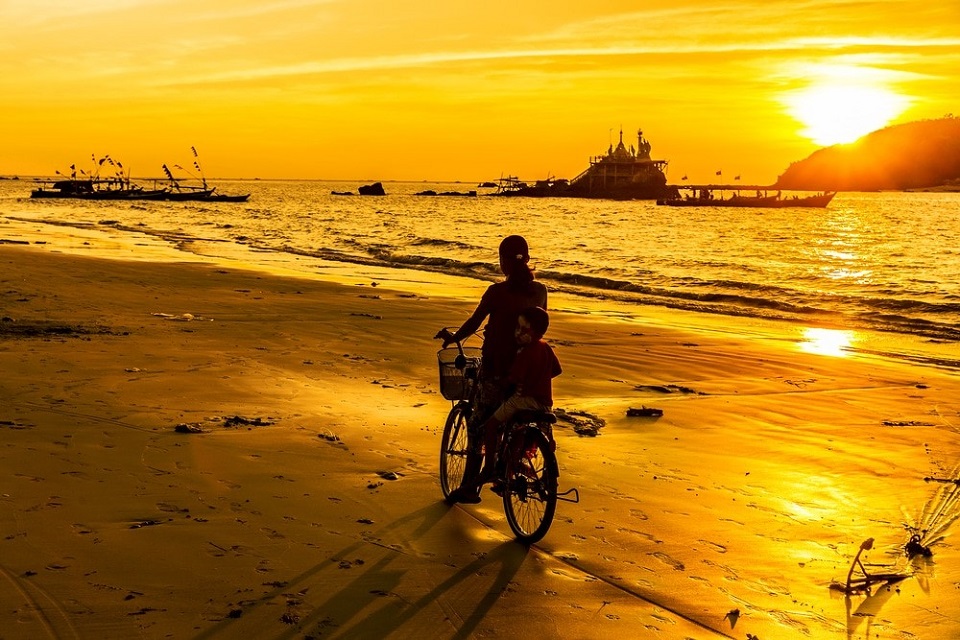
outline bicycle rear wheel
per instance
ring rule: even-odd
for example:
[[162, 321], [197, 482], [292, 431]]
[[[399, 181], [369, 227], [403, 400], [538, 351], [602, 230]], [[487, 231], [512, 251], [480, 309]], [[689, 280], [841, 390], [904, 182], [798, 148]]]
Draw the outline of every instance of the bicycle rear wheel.
[[459, 487], [463, 478], [468, 450], [468, 440], [467, 427], [468, 405], [459, 402], [451, 409], [446, 421], [442, 437], [439, 461], [439, 467], [440, 485], [444, 498], [448, 497], [453, 490]]
[[518, 540], [526, 544], [532, 544], [542, 539], [551, 526], [556, 507], [559, 470], [555, 453], [545, 435], [537, 427], [530, 427], [516, 437], [524, 438], [524, 445], [517, 456], [509, 460], [506, 471], [506, 481], [503, 496], [504, 510], [509, 525]]

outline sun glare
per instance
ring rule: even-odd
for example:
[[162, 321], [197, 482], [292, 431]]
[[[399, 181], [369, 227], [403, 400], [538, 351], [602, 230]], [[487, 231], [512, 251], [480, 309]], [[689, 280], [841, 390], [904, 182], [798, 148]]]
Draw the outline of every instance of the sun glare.
[[848, 351], [854, 341], [852, 332], [845, 330], [836, 330], [811, 327], [804, 329], [800, 348], [805, 351], [821, 355], [842, 357], [848, 355]]
[[814, 85], [793, 95], [787, 99], [790, 114], [805, 126], [801, 134], [818, 144], [825, 146], [852, 142], [869, 133], [882, 128], [904, 111], [908, 105], [907, 98], [884, 88], [851, 84], [830, 83]]

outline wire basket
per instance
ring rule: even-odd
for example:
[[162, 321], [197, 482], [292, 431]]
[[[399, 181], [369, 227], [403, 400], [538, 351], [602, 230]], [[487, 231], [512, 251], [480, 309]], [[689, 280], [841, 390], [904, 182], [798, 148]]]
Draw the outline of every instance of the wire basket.
[[455, 347], [448, 347], [438, 351], [438, 357], [440, 384], [440, 392], [445, 399], [453, 401], [467, 399], [476, 381], [481, 361], [480, 349], [475, 347], [463, 347], [463, 354], [465, 358], [462, 368], [457, 366], [456, 360], [460, 355], [460, 350]]

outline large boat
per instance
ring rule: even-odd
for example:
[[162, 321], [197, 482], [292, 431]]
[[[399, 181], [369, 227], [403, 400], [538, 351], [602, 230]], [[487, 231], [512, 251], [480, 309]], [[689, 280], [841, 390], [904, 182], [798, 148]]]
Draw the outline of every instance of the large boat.
[[497, 195], [510, 196], [597, 198], [604, 199], [657, 199], [679, 197], [675, 187], [668, 186], [665, 171], [667, 161], [651, 159], [651, 145], [639, 130], [637, 134], [637, 146], [628, 148], [623, 141], [623, 130], [616, 148], [611, 144], [606, 154], [590, 158], [589, 165], [583, 172], [571, 180], [551, 178], [527, 184], [514, 177], [501, 180]]
[[735, 193], [726, 198], [716, 198], [710, 189], [700, 189], [684, 197], [657, 199], [657, 205], [693, 207], [719, 207], [776, 208], [801, 207], [808, 208], [823, 208], [827, 206], [836, 194], [836, 192], [825, 192], [810, 196], [793, 196], [784, 198], [779, 191], [773, 195], [767, 195], [759, 192], [755, 195], [743, 195]]

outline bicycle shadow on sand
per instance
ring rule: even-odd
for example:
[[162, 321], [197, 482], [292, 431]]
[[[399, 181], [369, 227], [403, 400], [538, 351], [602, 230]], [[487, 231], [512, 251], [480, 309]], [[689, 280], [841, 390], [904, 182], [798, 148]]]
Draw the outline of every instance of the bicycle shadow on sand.
[[[277, 620], [277, 605], [285, 604], [288, 614], [280, 619], [283, 626], [268, 635], [273, 638], [324, 637], [381, 638], [413, 620], [428, 607], [437, 607], [437, 600], [461, 585], [488, 573], [489, 567], [498, 567], [492, 581], [488, 577], [483, 581], [484, 588], [476, 590], [478, 600], [450, 638], [463, 640], [470, 637], [510, 584], [529, 552], [528, 548], [511, 540], [502, 543], [489, 552], [482, 554], [415, 600], [409, 601], [392, 591], [414, 567], [403, 561], [409, 557], [423, 563], [423, 558], [405, 549], [402, 545], [383, 542], [393, 531], [404, 530], [401, 539], [414, 540], [421, 538], [451, 512], [450, 504], [440, 501], [401, 517], [331, 555], [324, 560], [259, 597], [242, 603], [242, 614], [227, 617], [194, 637], [198, 640], [216, 637], [221, 634], [236, 637], [243, 635], [260, 636], [268, 614], [270, 623]], [[348, 567], [355, 578], [338, 585], [335, 591], [320, 589], [334, 582], [324, 572], [339, 571]], [[358, 564], [354, 559], [371, 545], [387, 551], [386, 555], [371, 563]], [[310, 590], [327, 598], [317, 606], [309, 603]], [[297, 593], [303, 601], [291, 608], [291, 596]], [[364, 616], [360, 623], [350, 624], [359, 616]], [[416, 525], [411, 531], [407, 529], [412, 522]], [[431, 632], [435, 634], [440, 630], [434, 627]]]
[[[387, 633], [396, 632], [430, 606], [449, 612], [449, 607], [438, 605], [437, 601], [463, 583], [477, 580], [477, 576], [493, 567], [498, 567], [491, 583], [484, 580], [484, 588], [476, 590], [479, 599], [471, 604], [472, 610], [462, 621], [450, 638], [460, 640], [472, 637], [477, 628], [510, 585], [528, 553], [527, 547], [512, 541], [507, 541], [479, 557], [412, 602], [394, 602], [365, 617], [361, 622], [346, 629], [339, 635], [352, 638], [381, 638]], [[337, 616], [341, 626], [365, 607], [356, 607], [356, 603], [368, 604], [371, 592], [369, 588], [373, 581], [383, 582], [383, 578], [398, 578], [397, 572], [391, 572], [387, 567], [393, 559], [384, 558], [351, 584], [344, 587], [337, 595], [315, 611], [306, 622], [308, 626], [328, 616]], [[346, 617], [344, 611], [352, 602], [356, 612]], [[434, 628], [431, 633], [439, 635], [439, 629]]]

